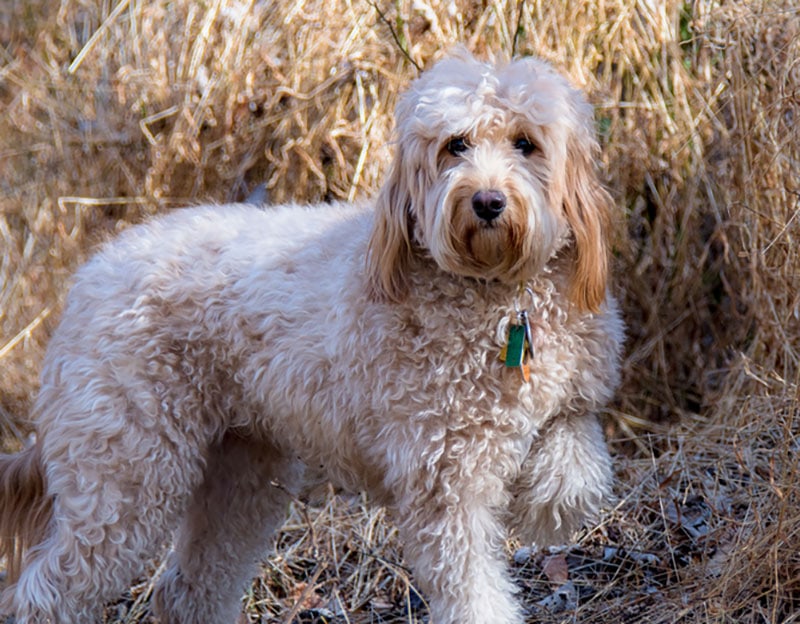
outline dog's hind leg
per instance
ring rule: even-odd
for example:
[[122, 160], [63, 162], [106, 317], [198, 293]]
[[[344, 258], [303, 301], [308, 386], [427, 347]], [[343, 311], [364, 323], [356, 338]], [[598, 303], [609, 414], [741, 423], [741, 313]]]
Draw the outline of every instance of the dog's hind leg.
[[247, 439], [228, 432], [218, 445], [211, 450], [204, 481], [195, 492], [182, 522], [165, 571], [159, 580], [153, 598], [154, 610], [162, 622], [173, 624], [232, 624], [240, 610], [240, 602], [247, 583], [257, 573], [257, 564], [267, 550], [269, 536], [285, 517], [290, 497], [289, 491], [295, 485], [301, 469], [267, 442]]
[[102, 605], [122, 593], [136, 577], [144, 572], [148, 561], [167, 540], [187, 503], [191, 492], [202, 479], [202, 454], [185, 439], [186, 432], [169, 432], [138, 426], [131, 420], [106, 418], [95, 412], [92, 419], [72, 419], [63, 411], [62, 418], [52, 425], [42, 440], [42, 462], [46, 469], [47, 493], [52, 499], [52, 516], [41, 542], [31, 547], [24, 557], [20, 577], [7, 591], [18, 624], [87, 624], [99, 621]]

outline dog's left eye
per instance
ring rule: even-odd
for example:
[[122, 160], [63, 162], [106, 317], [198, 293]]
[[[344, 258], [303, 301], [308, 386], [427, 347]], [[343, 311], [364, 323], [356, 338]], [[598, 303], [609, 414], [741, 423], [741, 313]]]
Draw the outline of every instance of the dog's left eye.
[[469, 146], [465, 137], [455, 137], [450, 139], [446, 145], [446, 148], [449, 153], [455, 156], [457, 156], [468, 150]]
[[514, 147], [521, 152], [525, 157], [530, 155], [539, 149], [538, 145], [525, 137], [520, 137], [514, 140]]

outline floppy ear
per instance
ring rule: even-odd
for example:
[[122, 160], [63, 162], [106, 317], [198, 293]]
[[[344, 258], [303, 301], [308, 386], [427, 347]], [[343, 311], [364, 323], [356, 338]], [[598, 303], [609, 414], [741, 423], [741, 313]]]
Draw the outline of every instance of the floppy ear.
[[573, 137], [568, 145], [565, 177], [564, 210], [574, 238], [574, 264], [569, 296], [577, 307], [584, 311], [598, 312], [601, 304], [605, 299], [609, 268], [609, 244], [612, 198], [599, 182], [592, 157], [597, 148], [587, 130], [581, 129], [587, 135]]
[[412, 253], [410, 216], [411, 198], [402, 171], [402, 150], [398, 147], [398, 151], [388, 173], [388, 177], [375, 199], [375, 212], [373, 229], [366, 254], [366, 271], [371, 296], [378, 301], [401, 301], [407, 292], [406, 278]]

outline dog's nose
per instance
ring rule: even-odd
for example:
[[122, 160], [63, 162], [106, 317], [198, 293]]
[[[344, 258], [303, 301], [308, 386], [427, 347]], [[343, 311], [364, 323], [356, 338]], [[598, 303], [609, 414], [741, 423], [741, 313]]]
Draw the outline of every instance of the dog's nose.
[[506, 206], [506, 197], [501, 191], [495, 190], [483, 190], [475, 193], [472, 198], [472, 202], [473, 210], [479, 218], [488, 223], [492, 222], [495, 219], [503, 212]]

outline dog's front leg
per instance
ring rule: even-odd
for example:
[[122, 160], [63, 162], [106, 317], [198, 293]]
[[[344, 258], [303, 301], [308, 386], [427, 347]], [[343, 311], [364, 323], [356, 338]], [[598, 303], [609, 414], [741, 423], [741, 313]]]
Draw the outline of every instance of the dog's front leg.
[[611, 501], [612, 465], [601, 427], [596, 416], [589, 414], [563, 414], [548, 424], [534, 443], [522, 466], [519, 476], [512, 488], [513, 497], [509, 507], [509, 524], [520, 539], [542, 546], [566, 542], [584, 523], [596, 520], [602, 504]]
[[514, 597], [515, 587], [508, 575], [503, 555], [504, 527], [500, 519], [500, 509], [507, 503], [503, 480], [488, 470], [472, 469], [457, 465], [450, 465], [433, 474], [419, 475], [395, 509], [404, 544], [406, 558], [410, 564], [420, 588], [429, 601], [431, 624], [521, 624], [523, 617]]

